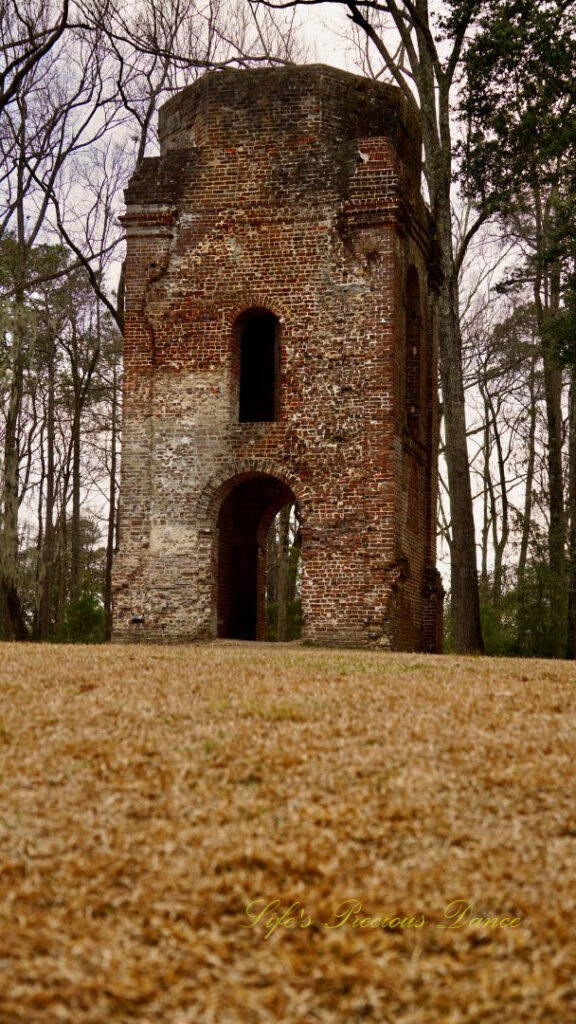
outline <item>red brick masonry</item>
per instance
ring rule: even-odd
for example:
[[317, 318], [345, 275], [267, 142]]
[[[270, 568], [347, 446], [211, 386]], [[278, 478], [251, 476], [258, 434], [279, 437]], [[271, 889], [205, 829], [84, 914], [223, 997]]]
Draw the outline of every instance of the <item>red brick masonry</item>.
[[[265, 533], [276, 511], [295, 499], [301, 516], [303, 637], [310, 642], [433, 651], [441, 648], [442, 590], [435, 567], [438, 414], [436, 376], [435, 298], [438, 274], [432, 222], [420, 195], [421, 147], [418, 112], [397, 89], [324, 66], [210, 72], [166, 103], [160, 112], [161, 156], [143, 161], [126, 192], [127, 263], [123, 459], [119, 550], [115, 566], [114, 640], [182, 641], [226, 634], [228, 610], [249, 593], [256, 594], [256, 635], [262, 636]], [[240, 348], [244, 323], [264, 314], [275, 316], [277, 357], [273, 421], [241, 422], [239, 415]]]

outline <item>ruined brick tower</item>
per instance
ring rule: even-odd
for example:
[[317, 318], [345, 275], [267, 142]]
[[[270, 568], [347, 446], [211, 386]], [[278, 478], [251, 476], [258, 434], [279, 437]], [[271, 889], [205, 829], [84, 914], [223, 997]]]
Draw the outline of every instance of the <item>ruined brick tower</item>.
[[430, 218], [420, 196], [421, 146], [418, 114], [398, 89], [323, 66], [212, 72], [167, 102], [160, 112], [161, 156], [145, 160], [126, 190], [126, 317], [123, 454], [119, 549], [115, 569], [114, 640], [183, 641], [217, 636], [263, 638], [266, 537], [271, 520], [285, 504], [296, 502], [301, 523], [303, 639], [316, 642], [434, 651], [440, 649], [442, 591], [435, 568], [437, 408], [436, 387], [435, 291], [438, 281]]

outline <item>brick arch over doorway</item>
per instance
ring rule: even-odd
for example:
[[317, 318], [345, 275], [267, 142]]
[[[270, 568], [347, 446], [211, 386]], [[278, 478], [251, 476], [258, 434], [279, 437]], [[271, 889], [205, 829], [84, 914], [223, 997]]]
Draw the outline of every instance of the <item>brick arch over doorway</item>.
[[209, 530], [214, 529], [224, 500], [231, 490], [244, 480], [254, 476], [267, 476], [277, 478], [294, 496], [303, 516], [311, 509], [312, 496], [309, 490], [298, 477], [288, 471], [281, 463], [268, 459], [240, 459], [223, 465], [218, 474], [211, 477], [198, 496], [194, 508], [194, 517]]
[[228, 488], [218, 516], [216, 589], [215, 598], [217, 603], [218, 637], [253, 640], [265, 638], [266, 542], [268, 531], [275, 516], [286, 505], [297, 504], [295, 495], [285, 482], [269, 474], [255, 473], [248, 476], [242, 475]]

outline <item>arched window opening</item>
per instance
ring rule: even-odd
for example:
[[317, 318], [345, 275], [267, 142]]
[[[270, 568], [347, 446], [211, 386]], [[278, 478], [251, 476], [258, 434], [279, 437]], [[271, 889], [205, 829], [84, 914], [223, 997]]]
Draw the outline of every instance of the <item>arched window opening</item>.
[[406, 320], [405, 343], [405, 380], [406, 392], [405, 421], [408, 432], [416, 437], [420, 434], [421, 411], [422, 322], [419, 279], [415, 266], [411, 266], [408, 270], [406, 288]]
[[277, 317], [267, 312], [256, 312], [247, 318], [241, 327], [240, 341], [239, 422], [271, 422], [278, 419], [279, 342]]

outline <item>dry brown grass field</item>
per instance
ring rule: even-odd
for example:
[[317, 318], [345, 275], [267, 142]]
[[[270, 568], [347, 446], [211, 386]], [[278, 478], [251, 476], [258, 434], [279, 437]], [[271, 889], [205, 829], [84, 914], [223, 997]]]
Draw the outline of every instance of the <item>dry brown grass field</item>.
[[220, 644], [184, 647], [58, 647], [4, 645], [0, 646], [0, 1024], [214, 1024], [399, 1022], [403, 1024], [509, 1024], [576, 1021], [576, 827], [574, 758], [576, 667], [568, 663], [309, 650], [299, 646]]

